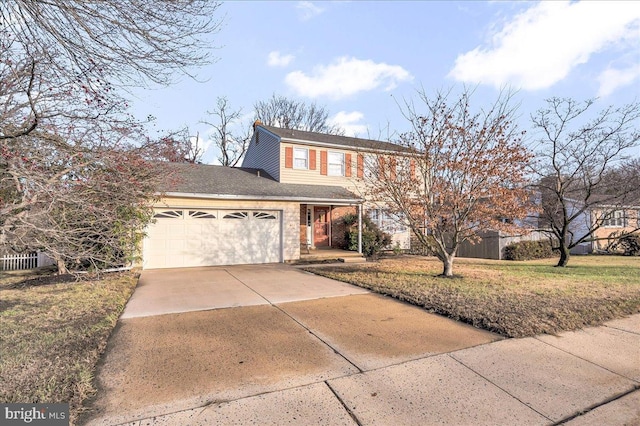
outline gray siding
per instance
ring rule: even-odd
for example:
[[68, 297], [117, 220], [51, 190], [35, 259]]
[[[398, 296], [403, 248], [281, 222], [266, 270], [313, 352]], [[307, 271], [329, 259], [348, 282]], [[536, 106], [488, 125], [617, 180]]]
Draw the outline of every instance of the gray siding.
[[482, 240], [473, 245], [467, 241], [460, 246], [458, 253], [458, 257], [480, 258], [502, 260], [504, 255], [504, 248], [510, 244], [522, 241], [535, 241], [542, 240], [547, 238], [546, 234], [538, 231], [532, 231], [528, 234], [511, 236], [495, 231], [488, 231], [480, 234]]
[[[265, 171], [276, 180], [280, 181], [280, 142], [278, 137], [263, 129], [258, 127], [252, 138], [242, 163], [242, 167], [261, 169]], [[256, 143], [256, 136], [258, 140]]]

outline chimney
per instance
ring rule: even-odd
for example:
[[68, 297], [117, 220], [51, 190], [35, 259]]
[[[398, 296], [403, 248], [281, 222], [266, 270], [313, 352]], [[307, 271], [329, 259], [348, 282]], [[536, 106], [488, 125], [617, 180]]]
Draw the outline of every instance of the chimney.
[[255, 130], [256, 126], [262, 125], [262, 122], [259, 120], [255, 120], [255, 123], [254, 121], [253, 126], [254, 130]]

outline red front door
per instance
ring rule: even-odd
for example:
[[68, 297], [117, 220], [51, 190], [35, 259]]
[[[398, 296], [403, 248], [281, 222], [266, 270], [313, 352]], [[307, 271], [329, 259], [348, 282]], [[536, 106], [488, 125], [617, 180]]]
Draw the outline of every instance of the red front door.
[[314, 207], [314, 246], [319, 247], [325, 247], [329, 246], [329, 207]]

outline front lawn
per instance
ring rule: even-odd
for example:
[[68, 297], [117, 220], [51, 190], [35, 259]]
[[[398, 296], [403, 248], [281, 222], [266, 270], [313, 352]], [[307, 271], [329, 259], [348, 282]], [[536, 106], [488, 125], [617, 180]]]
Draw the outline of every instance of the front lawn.
[[555, 268], [553, 259], [521, 262], [474, 259], [456, 259], [454, 266], [455, 279], [438, 277], [442, 270], [442, 264], [435, 258], [412, 256], [403, 256], [396, 258], [388, 258], [373, 264], [307, 268], [310, 272], [347, 282], [421, 306], [431, 311], [510, 337], [522, 337], [545, 333], [551, 334], [600, 324], [605, 321], [640, 312], [640, 258], [616, 256], [573, 256], [567, 268]]
[[4, 274], [0, 273], [0, 402], [45, 403], [70, 403], [70, 424], [74, 424], [82, 405], [83, 400], [95, 392], [93, 381], [96, 364], [106, 345], [107, 340], [118, 318], [137, 283], [137, 276], [131, 273], [105, 274], [93, 279], [77, 281], [72, 277], [41, 276]]

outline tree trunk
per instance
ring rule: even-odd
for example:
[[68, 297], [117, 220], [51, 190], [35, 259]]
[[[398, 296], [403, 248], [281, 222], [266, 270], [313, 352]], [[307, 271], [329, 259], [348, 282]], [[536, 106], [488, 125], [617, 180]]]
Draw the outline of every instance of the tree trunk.
[[443, 264], [443, 271], [442, 276], [447, 277], [452, 277], [453, 275], [453, 263], [454, 257], [450, 255], [448, 255], [442, 260]]
[[570, 256], [570, 249], [563, 245], [559, 248], [560, 254], [560, 258], [558, 262], [557, 267], [566, 267], [568, 263]]
[[58, 271], [58, 275], [65, 275], [69, 273], [69, 271], [66, 266], [65, 262], [59, 259], [56, 259], [56, 263]]

